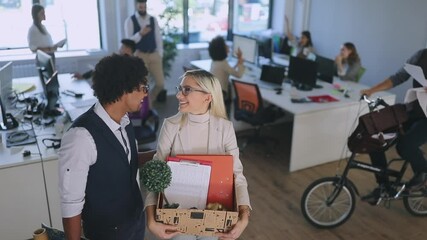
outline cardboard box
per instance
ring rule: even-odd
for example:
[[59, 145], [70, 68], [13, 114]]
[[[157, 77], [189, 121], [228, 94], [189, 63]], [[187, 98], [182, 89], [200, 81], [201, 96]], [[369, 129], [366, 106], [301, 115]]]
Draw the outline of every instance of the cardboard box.
[[207, 236], [215, 236], [215, 233], [221, 233], [228, 232], [236, 223], [238, 219], [238, 211], [218, 211], [210, 210], [188, 209], [163, 209], [163, 195], [159, 193], [156, 212], [156, 221], [171, 225], [177, 226], [179, 231], [190, 235]]

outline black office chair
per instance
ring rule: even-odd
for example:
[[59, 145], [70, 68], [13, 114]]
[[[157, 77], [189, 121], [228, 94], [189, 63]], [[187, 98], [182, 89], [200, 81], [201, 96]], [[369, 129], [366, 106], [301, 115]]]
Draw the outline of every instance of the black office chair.
[[269, 105], [268, 107], [264, 107], [262, 97], [259, 88], [257, 84], [240, 81], [232, 79], [232, 83], [235, 91], [234, 112], [234, 116], [235, 120], [245, 122], [255, 127], [254, 135], [244, 136], [238, 136], [239, 141], [246, 139], [248, 140], [239, 148], [242, 150], [250, 143], [265, 143], [266, 140], [270, 141], [277, 145], [279, 141], [277, 139], [267, 136], [261, 135], [261, 130], [264, 125], [275, 122], [278, 119], [284, 116], [284, 112], [279, 108], [273, 105]]
[[183, 68], [184, 73], [188, 71], [198, 69], [198, 68], [188, 65], [184, 65]]
[[133, 113], [129, 113], [130, 120], [131, 120], [134, 128], [135, 138], [138, 143], [138, 148], [141, 152], [152, 148], [145, 146], [148, 144], [157, 141], [157, 132], [159, 128], [159, 115], [155, 109], [149, 107], [149, 99], [147, 96], [144, 100], [143, 105], [140, 111]]

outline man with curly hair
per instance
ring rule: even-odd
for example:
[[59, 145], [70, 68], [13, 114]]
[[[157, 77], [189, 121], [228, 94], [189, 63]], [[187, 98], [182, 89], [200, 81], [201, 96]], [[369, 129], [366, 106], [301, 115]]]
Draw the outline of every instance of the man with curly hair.
[[144, 98], [148, 95], [147, 72], [144, 63], [140, 58], [113, 54], [104, 58], [95, 67], [92, 87], [98, 100], [90, 109], [76, 120], [64, 135], [59, 153], [59, 186], [64, 229], [68, 240], [80, 239], [82, 225], [86, 237], [92, 240], [101, 239], [143, 239], [145, 228], [145, 214], [143, 210], [143, 203], [137, 179], [137, 148], [132, 125], [127, 113], [138, 111]]

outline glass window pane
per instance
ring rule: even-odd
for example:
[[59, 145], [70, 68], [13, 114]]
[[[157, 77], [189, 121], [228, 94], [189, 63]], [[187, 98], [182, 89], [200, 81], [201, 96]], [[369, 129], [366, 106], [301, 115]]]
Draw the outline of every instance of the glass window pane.
[[[159, 25], [163, 33], [166, 33], [167, 31], [174, 32], [181, 34], [183, 33], [183, 14], [182, 16], [183, 8], [183, 0], [176, 0], [172, 1], [168, 0], [164, 0], [160, 1], [158, 0], [156, 1], [147, 1], [147, 13], [151, 15], [156, 17], [159, 23]], [[177, 11], [172, 14], [164, 14], [165, 8], [168, 8]]]
[[25, 0], [21, 1], [19, 0], [17, 1], [0, 1], [0, 22], [3, 24], [0, 24], [0, 49], [28, 48], [27, 39], [27, 34], [28, 30], [32, 23], [31, 12], [32, 0]]
[[[55, 43], [67, 37], [67, 44], [62, 48], [58, 49], [58, 51], [90, 49], [100, 49], [100, 33], [97, 0], [47, 0], [41, 2], [45, 7], [46, 19], [43, 23], [51, 35], [54, 43]], [[28, 49], [29, 53], [27, 38], [28, 30], [32, 24], [31, 10], [32, 4], [32, 0], [11, 0], [9, 1], [0, 1], [0, 22], [9, 24], [0, 24], [0, 32], [2, 36], [0, 39], [0, 49], [14, 49], [21, 48]]]
[[269, 0], [238, 0], [235, 9], [234, 16], [236, 16], [234, 20], [234, 25], [233, 32], [242, 34], [251, 32], [256, 31], [264, 30], [268, 29], [269, 13]]
[[214, 37], [218, 35], [224, 36], [227, 34], [228, 24], [228, 13], [229, 11], [228, 0], [196, 0], [192, 1], [189, 1], [188, 18], [189, 16], [189, 42], [197, 42], [210, 41]]

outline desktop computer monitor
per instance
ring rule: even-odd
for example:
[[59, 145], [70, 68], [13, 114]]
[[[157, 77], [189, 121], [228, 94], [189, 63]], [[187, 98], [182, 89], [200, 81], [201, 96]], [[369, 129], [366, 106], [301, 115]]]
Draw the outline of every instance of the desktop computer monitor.
[[291, 56], [290, 59], [288, 74], [288, 78], [291, 79], [298, 90], [309, 91], [316, 87], [317, 71], [317, 62], [310, 60]]
[[0, 130], [6, 130], [14, 128], [18, 126], [18, 123], [11, 114], [6, 111], [10, 109], [13, 90], [12, 89], [12, 81], [13, 75], [12, 62], [9, 62], [0, 68]]
[[315, 62], [316, 61], [318, 65], [318, 71], [317, 76], [318, 74], [318, 79], [329, 83], [333, 83], [333, 78], [335, 74], [336, 71], [335, 64], [334, 60], [318, 55], [317, 54]]
[[63, 114], [57, 109], [57, 105], [59, 98], [59, 91], [58, 72], [56, 71], [52, 56], [40, 50], [37, 50], [36, 55], [36, 64], [43, 89], [45, 99], [47, 100], [44, 110], [44, 116], [56, 116]]
[[233, 56], [236, 56], [236, 51], [237, 53], [238, 48], [240, 48], [242, 52], [244, 60], [248, 62], [253, 64], [257, 64], [258, 52], [258, 44], [256, 39], [240, 35], [233, 35], [233, 46], [232, 51]]
[[273, 39], [271, 38], [262, 38], [258, 40], [258, 56], [261, 56], [267, 59], [270, 59], [270, 61], [272, 60], [273, 52]]
[[280, 39], [276, 40], [275, 44], [277, 44], [274, 46], [277, 46], [277, 52], [281, 54], [289, 55], [291, 54], [292, 46], [289, 45], [289, 41], [288, 37], [280, 37]]

